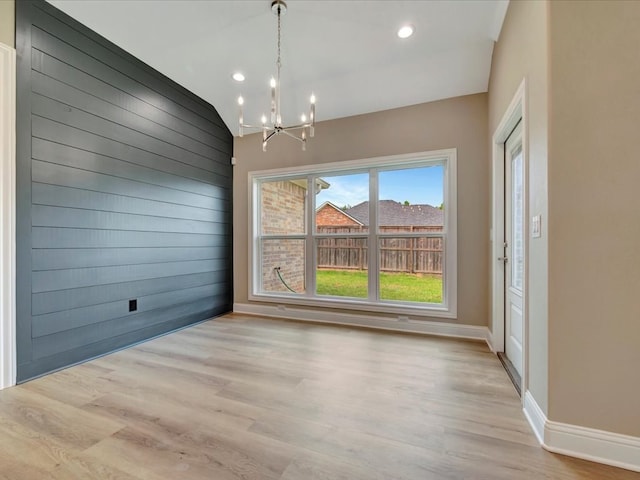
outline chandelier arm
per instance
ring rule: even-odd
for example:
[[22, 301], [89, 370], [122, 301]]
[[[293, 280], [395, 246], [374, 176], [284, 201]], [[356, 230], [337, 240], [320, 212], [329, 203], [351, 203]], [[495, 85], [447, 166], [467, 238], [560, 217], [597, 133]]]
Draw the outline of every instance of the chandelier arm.
[[[304, 124], [295, 125], [284, 127], [280, 127], [281, 132], [293, 130], [299, 130], [309, 128], [313, 125], [309, 123]], [[244, 128], [250, 128], [262, 130], [265, 128], [266, 127], [262, 125], [258, 125], [242, 124], [240, 125]], [[274, 130], [274, 126], [266, 126], [268, 130]]]
[[268, 142], [271, 138], [277, 134], [277, 131], [275, 130], [268, 134], [268, 135], [264, 141], [264, 143]]
[[297, 130], [309, 128], [313, 125], [309, 123], [304, 123], [306, 124], [301, 124], [284, 127], [282, 127], [282, 129], [283, 131], [288, 130]]
[[283, 129], [279, 132], [288, 136], [301, 142], [304, 142], [305, 140]]

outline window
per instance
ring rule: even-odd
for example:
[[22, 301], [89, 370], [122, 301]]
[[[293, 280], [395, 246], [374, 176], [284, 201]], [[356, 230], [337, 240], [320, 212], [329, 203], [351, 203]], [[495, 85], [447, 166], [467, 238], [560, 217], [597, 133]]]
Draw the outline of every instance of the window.
[[250, 278], [250, 299], [397, 313], [419, 313], [427, 315], [453, 317], [456, 313], [456, 150], [441, 151], [250, 173], [252, 212]]

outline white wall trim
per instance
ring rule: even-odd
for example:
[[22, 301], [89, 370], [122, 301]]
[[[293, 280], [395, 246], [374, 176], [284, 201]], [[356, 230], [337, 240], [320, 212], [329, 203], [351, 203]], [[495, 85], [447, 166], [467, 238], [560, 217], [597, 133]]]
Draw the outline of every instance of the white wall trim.
[[495, 344], [494, 340], [494, 336], [492, 332], [487, 328], [487, 343], [492, 353], [496, 354], [499, 353], [495, 350], [494, 345]]
[[529, 391], [526, 391], [524, 399], [524, 413], [542, 446], [549, 451], [630, 470], [640, 472], [640, 437], [635, 437], [574, 425], [557, 422], [548, 420]]
[[552, 452], [573, 456], [587, 460], [606, 464], [634, 471], [640, 472], [640, 437], [633, 437], [579, 426], [547, 421], [545, 431], [546, 448]]
[[16, 50], [0, 42], [0, 273], [1, 277], [0, 300], [0, 389], [15, 385], [16, 381], [16, 355], [15, 348], [16, 342], [15, 323], [15, 188], [15, 133], [16, 111], [15, 107], [16, 93]]
[[547, 420], [546, 416], [535, 400], [530, 391], [527, 390], [524, 395], [523, 402], [523, 409], [525, 416], [530, 424], [540, 444], [544, 446], [544, 427]]
[[327, 311], [291, 307], [290, 305], [275, 305], [235, 303], [233, 307], [233, 313], [257, 315], [276, 318], [315, 322], [354, 326], [395, 331], [480, 340], [488, 343], [488, 328], [484, 326], [479, 326], [411, 319], [401, 320], [397, 317], [374, 317], [363, 314], [339, 313]]
[[[503, 352], [505, 347], [504, 340], [504, 269], [497, 259], [503, 255], [502, 245], [498, 238], [504, 230], [504, 143], [520, 118], [523, 118], [523, 105], [525, 93], [525, 80], [523, 80], [510, 103], [492, 137], [492, 217], [490, 237], [491, 243], [491, 268], [492, 282], [491, 329], [493, 337], [492, 349], [497, 352]], [[524, 152], [526, 131], [523, 127], [523, 150]]]
[[[524, 163], [524, 171], [525, 191], [528, 192], [528, 165], [529, 161], [528, 140], [527, 82], [523, 79], [495, 131], [492, 138], [492, 202], [490, 240], [491, 244], [490, 260], [491, 264], [491, 329], [490, 348], [496, 353], [505, 351], [505, 278], [503, 264], [497, 259], [503, 256], [502, 236], [505, 228], [504, 221], [505, 208], [504, 201], [504, 143], [518, 123], [522, 118], [522, 147]], [[526, 193], [524, 209], [524, 228], [525, 254], [523, 296], [523, 320], [522, 363], [523, 367], [522, 376], [522, 391], [528, 390], [528, 301], [529, 293], [527, 274], [528, 270], [529, 232], [529, 208], [528, 193]]]

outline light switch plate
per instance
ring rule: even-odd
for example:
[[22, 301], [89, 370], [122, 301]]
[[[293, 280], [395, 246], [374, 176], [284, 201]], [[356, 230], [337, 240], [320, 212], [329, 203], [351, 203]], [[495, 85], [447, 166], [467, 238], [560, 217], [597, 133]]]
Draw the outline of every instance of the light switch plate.
[[537, 238], [541, 237], [541, 215], [536, 215], [532, 217], [532, 236], [533, 238]]

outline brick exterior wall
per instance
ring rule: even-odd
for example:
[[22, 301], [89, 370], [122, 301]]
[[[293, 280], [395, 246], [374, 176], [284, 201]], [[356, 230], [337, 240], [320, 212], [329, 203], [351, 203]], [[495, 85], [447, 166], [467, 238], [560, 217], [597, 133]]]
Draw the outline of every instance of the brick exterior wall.
[[[304, 240], [267, 240], [263, 241], [262, 274], [263, 290], [266, 292], [287, 292], [291, 293], [283, 283], [282, 280], [296, 293], [304, 293], [305, 289], [304, 276]], [[282, 281], [278, 276], [275, 268], [280, 267], [279, 271]]]
[[[305, 225], [304, 211], [305, 207], [306, 189], [290, 181], [278, 181], [274, 182], [262, 182], [261, 187], [261, 222], [263, 234], [297, 234], [304, 233]], [[305, 292], [304, 271], [304, 240], [264, 240], [262, 256], [262, 289], [266, 292], [289, 292], [278, 276], [275, 268], [280, 266], [280, 274], [289, 287], [297, 293]]]
[[327, 203], [316, 212], [316, 226], [356, 226], [360, 224], [347, 215], [341, 210]]
[[261, 220], [263, 234], [297, 234], [304, 233], [305, 222], [304, 215], [306, 189], [290, 181], [277, 181], [275, 182], [263, 182], [261, 185], [261, 197], [262, 201]]

